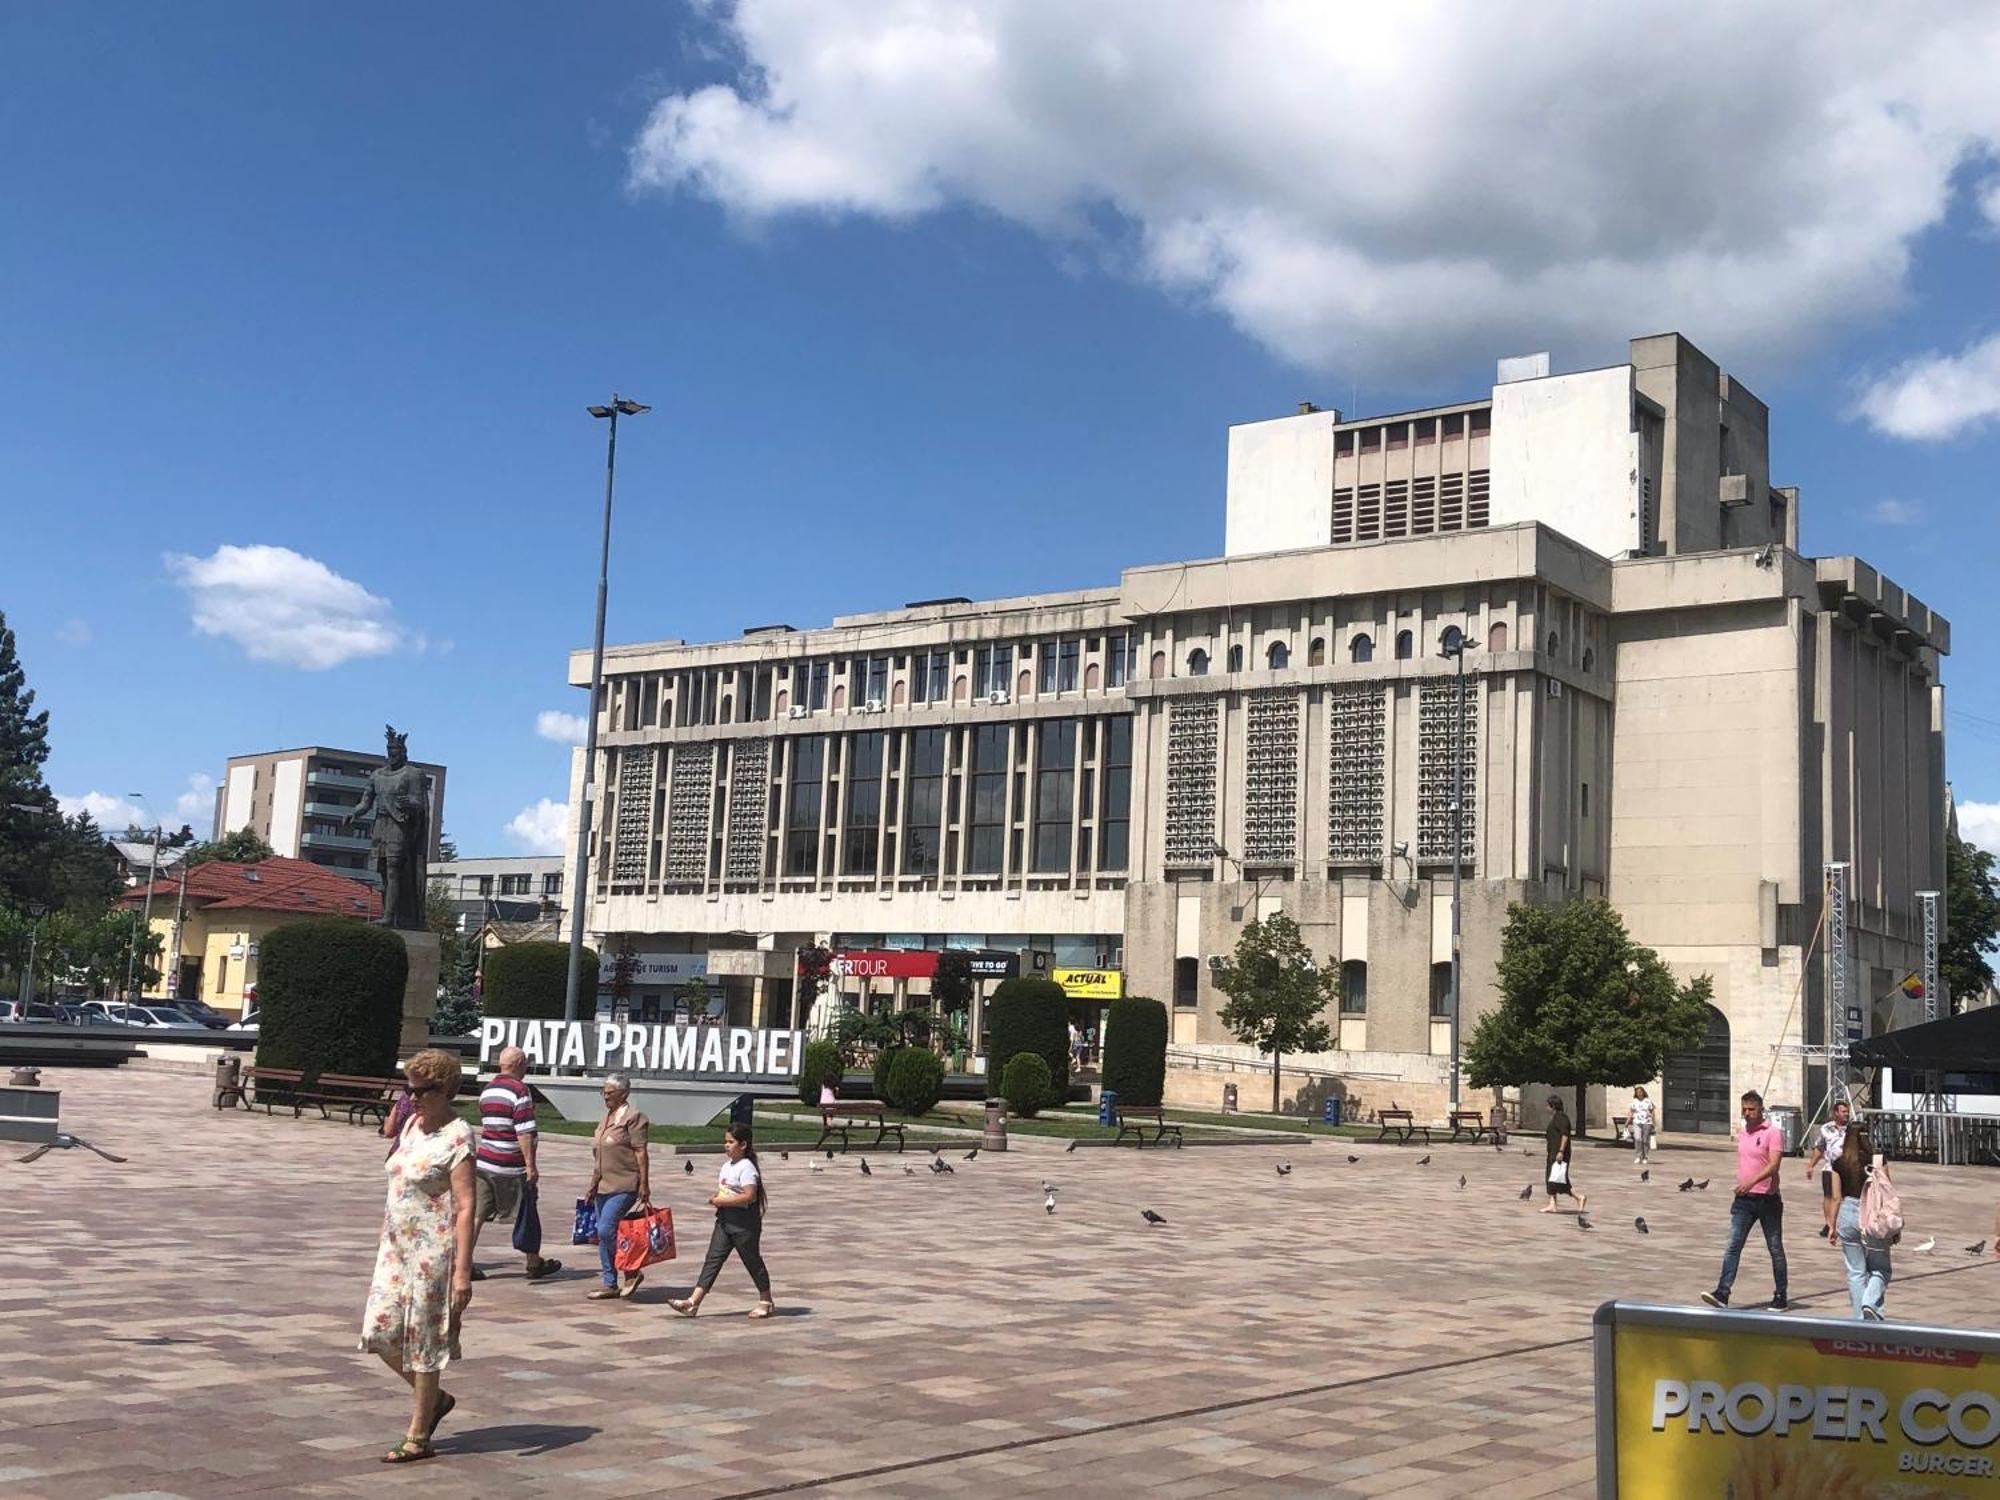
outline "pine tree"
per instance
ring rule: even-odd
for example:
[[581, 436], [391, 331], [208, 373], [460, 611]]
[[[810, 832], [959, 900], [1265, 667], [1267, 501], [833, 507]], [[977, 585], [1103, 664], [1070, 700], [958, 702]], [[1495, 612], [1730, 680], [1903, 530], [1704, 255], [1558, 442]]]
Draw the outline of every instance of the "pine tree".
[[0, 904], [18, 907], [28, 902], [49, 900], [49, 863], [64, 828], [54, 798], [43, 780], [42, 769], [48, 757], [48, 712], [35, 712], [35, 693], [27, 687], [25, 673], [18, 659], [15, 636], [0, 613]]

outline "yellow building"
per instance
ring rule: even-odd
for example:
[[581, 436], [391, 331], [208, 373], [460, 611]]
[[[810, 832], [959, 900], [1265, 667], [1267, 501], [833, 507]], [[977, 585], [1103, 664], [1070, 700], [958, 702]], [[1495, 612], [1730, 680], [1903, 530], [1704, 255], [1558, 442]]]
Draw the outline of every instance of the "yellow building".
[[[150, 925], [162, 941], [161, 979], [146, 992], [154, 998], [198, 999], [224, 1012], [240, 1013], [254, 1007], [259, 945], [273, 928], [305, 917], [335, 915], [370, 921], [380, 914], [380, 898], [374, 888], [306, 861], [276, 857], [254, 864], [211, 862], [186, 870], [184, 890], [179, 877], [153, 886]], [[143, 909], [147, 894], [143, 887], [127, 893], [121, 900], [129, 907]]]

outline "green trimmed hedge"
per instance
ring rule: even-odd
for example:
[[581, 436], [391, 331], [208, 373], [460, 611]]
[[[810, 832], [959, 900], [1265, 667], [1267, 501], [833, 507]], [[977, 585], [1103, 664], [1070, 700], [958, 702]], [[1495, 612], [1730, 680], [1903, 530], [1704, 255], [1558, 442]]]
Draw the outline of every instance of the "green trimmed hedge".
[[[512, 944], [487, 952], [482, 967], [482, 1011], [487, 1017], [564, 1020], [568, 962], [568, 944], [548, 941], [533, 941]], [[579, 1017], [586, 1020], [595, 1016], [598, 979], [598, 954], [586, 948], [583, 952], [579, 988]]]
[[1104, 1090], [1115, 1091], [1121, 1103], [1155, 1107], [1163, 1102], [1169, 1024], [1166, 1005], [1147, 997], [1131, 996], [1110, 1003], [1103, 1024], [1101, 1081]]
[[871, 1090], [875, 1100], [887, 1102], [889, 1096], [889, 1082], [894, 1061], [899, 1054], [909, 1049], [901, 1045], [882, 1045], [877, 1048], [871, 1072]]
[[1019, 1053], [1034, 1053], [1043, 1059], [1050, 1076], [1050, 1092], [1041, 1103], [1045, 1105], [1061, 1104], [1067, 1097], [1069, 1057], [1067, 998], [1059, 985], [1046, 979], [1016, 978], [999, 983], [987, 1007], [985, 1029], [988, 1077], [1003, 1078], [1008, 1065]]
[[803, 1052], [798, 1081], [798, 1094], [803, 1104], [814, 1107], [819, 1106], [822, 1083], [830, 1079], [837, 1091], [844, 1071], [842, 1055], [838, 1043], [823, 1039], [808, 1043]]
[[886, 1103], [906, 1115], [917, 1118], [929, 1112], [939, 1101], [943, 1092], [945, 1072], [943, 1061], [926, 1048], [908, 1047], [897, 1050], [887, 1076]]
[[325, 917], [284, 924], [262, 938], [259, 946], [257, 1066], [303, 1070], [308, 1082], [322, 1072], [386, 1078], [395, 1074], [409, 958], [403, 940], [391, 929], [347, 918]]
[[1000, 1094], [1013, 1114], [1031, 1118], [1050, 1103], [1053, 1090], [1052, 1076], [1045, 1060], [1036, 1052], [1019, 1052], [1009, 1061], [1000, 1079]]

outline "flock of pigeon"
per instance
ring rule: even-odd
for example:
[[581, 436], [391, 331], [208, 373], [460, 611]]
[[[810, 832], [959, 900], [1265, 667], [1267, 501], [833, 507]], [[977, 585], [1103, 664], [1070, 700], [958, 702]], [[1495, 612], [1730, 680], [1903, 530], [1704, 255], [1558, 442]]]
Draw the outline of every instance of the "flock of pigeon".
[[[933, 1145], [928, 1148], [930, 1158], [928, 1170], [933, 1176], [954, 1175], [957, 1169], [943, 1157], [943, 1146]], [[1055, 1215], [1058, 1188], [1044, 1179], [1040, 1185], [1044, 1199], [1043, 1207], [1047, 1215]], [[808, 1162], [809, 1171], [816, 1175], [824, 1173], [827, 1164], [836, 1160], [836, 1151], [827, 1148], [823, 1160], [816, 1156]], [[1150, 1226], [1162, 1226], [1168, 1222], [1164, 1217], [1150, 1209], [1141, 1209], [1141, 1217]], [[858, 1159], [859, 1175], [872, 1178], [876, 1174], [866, 1157]], [[979, 1155], [980, 1147], [973, 1147], [961, 1156], [961, 1162], [974, 1162]], [[901, 1164], [904, 1176], [915, 1177], [918, 1169], [906, 1162]], [[791, 1154], [788, 1149], [779, 1151], [780, 1160], [788, 1162]], [[1280, 1175], [1289, 1174], [1291, 1166], [1287, 1163], [1280, 1167]], [[694, 1168], [690, 1159], [685, 1170], [691, 1173]]]

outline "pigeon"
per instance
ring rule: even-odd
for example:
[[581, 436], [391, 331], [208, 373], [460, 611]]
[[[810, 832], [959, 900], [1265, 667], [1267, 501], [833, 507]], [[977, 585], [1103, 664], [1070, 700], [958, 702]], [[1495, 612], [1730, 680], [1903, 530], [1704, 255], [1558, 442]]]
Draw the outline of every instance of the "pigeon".
[[1965, 1247], [1967, 1255], [1977, 1256], [1981, 1254], [1986, 1247], [1986, 1240], [1982, 1240], [1970, 1246]]
[[1696, 1183], [1691, 1177], [1682, 1181], [1678, 1186], [1678, 1191], [1684, 1193], [1692, 1191]]
[[1505, 1147], [1503, 1143], [1496, 1141], [1493, 1146], [1497, 1154], [1504, 1154]]
[[684, 1172], [688, 1175], [692, 1175], [694, 1169], [694, 1165], [691, 1159], [687, 1159], [684, 1164]]
[[1052, 1194], [1056, 1192], [1057, 1188], [1046, 1180], [1042, 1180], [1040, 1184], [1041, 1190], [1046, 1194]]
[[809, 1162], [809, 1170], [815, 1175], [823, 1173], [824, 1167], [822, 1163], [816, 1159]]
[[1650, 1233], [1646, 1220], [1642, 1217], [1635, 1217], [1634, 1222], [1634, 1227], [1640, 1234], [1645, 1235]]
[[1533, 1198], [1534, 1186], [1532, 1183], [1523, 1188], [1518, 1196], [1521, 1201], [1529, 1201]]
[[1430, 1165], [1432, 1158], [1431, 1154], [1427, 1154], [1417, 1162], [1418, 1167]]
[[948, 1175], [955, 1174], [955, 1169], [948, 1163], [939, 1158], [937, 1164], [941, 1175]]
[[1642, 1169], [1640, 1180], [1642, 1183], [1649, 1182], [1650, 1178], [1650, 1168]]
[[1588, 1218], [1579, 1213], [1576, 1221], [1577, 1227], [1581, 1230], [1591, 1230], [1595, 1227]]
[[906, 1163], [903, 1166], [904, 1175], [909, 1176], [915, 1176], [915, 1169]]
[[1457, 1182], [1458, 1189], [1463, 1190], [1467, 1185], [1467, 1177], [1462, 1173]]
[[1065, 1149], [1067, 1153], [1072, 1153], [1077, 1149], [1078, 1143], [1076, 1140], [1072, 1140]]
[[942, 1145], [938, 1144], [934, 1144], [928, 1147], [929, 1154], [935, 1157], [939, 1155], [942, 1149]]
[[971, 1162], [976, 1158], [980, 1149], [979, 1147], [974, 1147], [962, 1156], [962, 1161]]
[[828, 1148], [825, 1153], [826, 1160], [830, 1162], [834, 1160], [835, 1156], [835, 1152], [832, 1148]]
[[1531, 1157], [1531, 1149], [1523, 1147], [1521, 1154], [1525, 1157]]
[[789, 1154], [788, 1150], [780, 1150], [780, 1157], [781, 1161], [789, 1161]]
[[1142, 1209], [1142, 1218], [1150, 1225], [1164, 1225], [1167, 1221], [1161, 1216], [1149, 1209]]
[[867, 1161], [863, 1158], [859, 1164], [861, 1175], [866, 1176], [873, 1176], [872, 1171]]
[[1703, 1179], [1693, 1184], [1695, 1190], [1705, 1190], [1709, 1187], [1711, 1179]]
[[1053, 1215], [1056, 1208], [1056, 1204], [1054, 1192], [1050, 1191], [1046, 1196], [1044, 1206], [1046, 1214]]
[[1915, 1253], [1926, 1254], [1933, 1253], [1936, 1247], [1936, 1236], [1931, 1236], [1921, 1243], [1911, 1247]]
[[1291, 1174], [1292, 1168], [1290, 1162], [1283, 1162], [1276, 1165], [1276, 1175], [1280, 1177], [1285, 1177]]
[[1357, 1164], [1361, 1159], [1357, 1154], [1348, 1154], [1346, 1159], [1349, 1164]]

